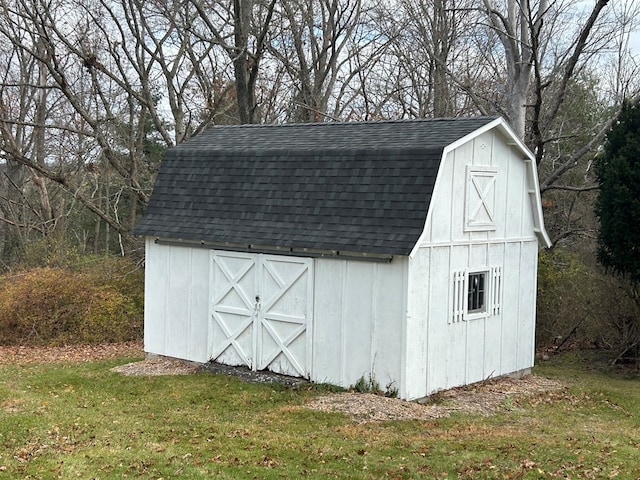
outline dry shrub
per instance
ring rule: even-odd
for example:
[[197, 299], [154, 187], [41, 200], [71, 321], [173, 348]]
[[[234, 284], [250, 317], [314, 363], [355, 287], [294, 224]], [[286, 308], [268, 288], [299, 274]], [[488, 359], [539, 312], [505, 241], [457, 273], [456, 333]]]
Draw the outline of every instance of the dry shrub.
[[[48, 344], [96, 343], [126, 341], [140, 338], [142, 329], [142, 309], [136, 296], [129, 295], [117, 283], [90, 272], [73, 270], [66, 268], [47, 268], [34, 268], [18, 273], [9, 274], [0, 280], [0, 343], [37, 345]], [[93, 268], [99, 272], [105, 270], [99, 265]]]
[[551, 348], [560, 346], [564, 349], [572, 347], [597, 347], [611, 350], [613, 356], [639, 340], [638, 323], [639, 316], [638, 307], [631, 297], [624, 281], [606, 274], [590, 258], [559, 248], [540, 252], [538, 275], [538, 288], [536, 342], [539, 349]]

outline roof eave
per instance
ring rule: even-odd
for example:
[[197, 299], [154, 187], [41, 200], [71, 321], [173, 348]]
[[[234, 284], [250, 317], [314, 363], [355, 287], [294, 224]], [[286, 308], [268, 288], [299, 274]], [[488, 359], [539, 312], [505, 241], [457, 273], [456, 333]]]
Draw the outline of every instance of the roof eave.
[[214, 242], [203, 240], [195, 240], [152, 235], [153, 241], [157, 245], [176, 246], [194, 248], [201, 248], [213, 250], [255, 253], [316, 258], [335, 258], [390, 263], [395, 256], [404, 256], [401, 254], [368, 252], [364, 251], [332, 250], [315, 248], [299, 247], [285, 247], [270, 245], [264, 245], [246, 244], [227, 242]]

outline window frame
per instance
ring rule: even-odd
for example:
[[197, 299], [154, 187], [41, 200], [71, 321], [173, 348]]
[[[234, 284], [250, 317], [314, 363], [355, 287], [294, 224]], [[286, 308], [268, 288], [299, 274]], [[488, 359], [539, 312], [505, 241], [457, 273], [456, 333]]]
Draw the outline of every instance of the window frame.
[[[468, 315], [481, 314], [487, 312], [488, 288], [489, 284], [488, 280], [489, 276], [489, 271], [482, 270], [482, 271], [467, 272], [465, 286], [466, 287], [467, 303], [465, 310]], [[477, 289], [474, 284], [477, 278]]]

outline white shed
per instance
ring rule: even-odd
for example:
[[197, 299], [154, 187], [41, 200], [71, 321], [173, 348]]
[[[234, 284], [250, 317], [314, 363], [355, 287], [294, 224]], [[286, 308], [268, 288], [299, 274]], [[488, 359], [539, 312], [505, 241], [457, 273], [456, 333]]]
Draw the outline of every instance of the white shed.
[[539, 245], [550, 246], [544, 226], [534, 157], [501, 118], [480, 117], [379, 122], [233, 126], [217, 126], [166, 152], [147, 211], [135, 233], [146, 236], [145, 352], [200, 362], [211, 361], [276, 372], [349, 387], [363, 377], [398, 390], [400, 398], [417, 399], [446, 388], [472, 383], [490, 377], [529, 371], [534, 361], [537, 256]]

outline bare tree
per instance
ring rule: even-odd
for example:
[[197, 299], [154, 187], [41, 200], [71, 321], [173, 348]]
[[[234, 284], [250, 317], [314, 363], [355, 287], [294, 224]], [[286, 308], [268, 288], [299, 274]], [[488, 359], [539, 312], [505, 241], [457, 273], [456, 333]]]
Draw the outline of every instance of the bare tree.
[[[452, 73], [459, 61], [461, 38], [469, 17], [470, 7], [467, 2], [459, 0], [434, 0], [430, 1], [402, 0], [398, 4], [387, 8], [399, 8], [399, 21], [396, 27], [397, 33], [392, 44], [392, 51], [397, 60], [400, 82], [409, 84], [411, 93], [408, 97], [412, 104], [410, 108], [414, 116], [423, 117], [431, 116], [440, 117], [452, 116], [461, 113], [456, 104], [458, 87], [452, 80]], [[392, 15], [391, 10], [386, 15]]]
[[260, 70], [260, 63], [266, 47], [266, 39], [270, 29], [276, 0], [270, 0], [265, 4], [255, 0], [230, 0], [230, 3], [220, 2], [209, 2], [201, 0], [188, 0], [198, 13], [198, 25], [190, 29], [200, 40], [222, 48], [231, 62], [234, 74], [233, 80], [240, 123], [255, 123], [259, 118], [256, 97], [256, 85]]
[[269, 51], [286, 73], [288, 86], [292, 91], [290, 112], [287, 120], [297, 122], [322, 121], [328, 118], [335, 119], [335, 112], [330, 112], [330, 104], [334, 103], [334, 108], [341, 103], [340, 85], [348, 84], [358, 72], [345, 68], [352, 58], [369, 48], [377, 35], [367, 38], [361, 35], [361, 30], [364, 13], [361, 0], [295, 0], [290, 2], [283, 2], [277, 13], [279, 28], [270, 35]]

